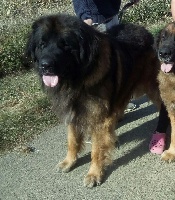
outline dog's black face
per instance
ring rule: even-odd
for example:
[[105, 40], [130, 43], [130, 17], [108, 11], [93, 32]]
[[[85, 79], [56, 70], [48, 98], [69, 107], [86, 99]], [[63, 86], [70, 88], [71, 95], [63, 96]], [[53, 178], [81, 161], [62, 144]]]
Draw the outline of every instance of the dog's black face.
[[87, 74], [90, 69], [89, 65], [94, 58], [95, 54], [95, 49], [99, 49], [94, 45], [97, 45], [97, 40], [91, 32], [94, 30], [87, 25], [76, 18], [69, 18], [65, 15], [55, 15], [51, 16], [47, 16], [41, 18], [33, 24], [33, 30], [28, 43], [27, 47], [28, 55], [31, 56], [36, 65], [38, 71], [44, 82], [46, 86], [54, 87], [63, 80], [68, 80], [73, 82], [77, 82], [80, 78]]
[[[77, 62], [75, 59], [76, 57], [72, 55], [72, 52], [74, 47], [72, 46], [68, 46], [63, 39], [61, 42], [61, 38], [57, 38], [56, 35], [51, 38], [47, 37], [46, 39], [44, 36], [39, 40], [35, 49], [34, 58], [36, 61], [38, 67], [39, 73], [39, 74], [43, 76], [43, 80], [46, 85], [49, 86], [54, 87], [58, 82], [58, 81], [71, 73], [73, 78], [75, 78], [76, 73], [77, 72], [72, 69], [76, 69], [74, 65], [78, 65], [78, 59], [77, 57]], [[52, 33], [48, 33], [49, 36]]]
[[158, 55], [158, 57], [162, 64], [161, 67], [162, 71], [163, 71], [166, 73], [171, 72], [175, 72], [175, 36], [175, 23], [173, 22], [169, 24], [165, 27], [165, 28], [161, 30], [158, 36], [156, 43], [156, 47]]

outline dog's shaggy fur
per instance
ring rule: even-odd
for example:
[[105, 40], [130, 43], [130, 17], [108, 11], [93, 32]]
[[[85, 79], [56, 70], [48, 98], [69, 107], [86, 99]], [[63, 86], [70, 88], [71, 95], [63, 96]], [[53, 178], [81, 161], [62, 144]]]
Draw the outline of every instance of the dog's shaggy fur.
[[101, 183], [105, 167], [111, 163], [111, 151], [115, 148], [116, 136], [114, 131], [119, 114], [123, 112], [132, 95], [139, 96], [146, 93], [154, 103], [160, 104], [158, 85], [156, 78], [158, 73], [159, 62], [152, 47], [153, 43], [152, 35], [142, 27], [130, 24], [116, 26], [106, 34], [97, 31], [74, 16], [62, 15], [45, 16], [35, 21], [33, 25], [33, 29], [29, 38], [27, 48], [28, 55], [31, 56], [36, 67], [44, 89], [53, 103], [53, 107], [57, 115], [64, 120], [68, 126], [68, 150], [66, 158], [58, 166], [64, 171], [68, 172], [77, 161], [77, 155], [83, 147], [83, 141], [86, 135], [91, 136], [92, 142], [91, 164], [89, 171], [84, 180], [85, 186], [92, 187]]
[[167, 161], [171, 161], [175, 159], [175, 22], [174, 22], [167, 24], [158, 34], [155, 41], [155, 47], [157, 51], [159, 59], [161, 63], [161, 68], [160, 72], [158, 76], [160, 92], [163, 101], [166, 107], [168, 114], [170, 118], [171, 126], [171, 141], [169, 149], [163, 152], [162, 156], [161, 154], [162, 159]]

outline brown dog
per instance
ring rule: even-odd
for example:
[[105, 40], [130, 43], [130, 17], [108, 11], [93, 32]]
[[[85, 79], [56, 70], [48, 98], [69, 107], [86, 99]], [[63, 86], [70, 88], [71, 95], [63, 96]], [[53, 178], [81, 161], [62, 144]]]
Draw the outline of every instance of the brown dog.
[[169, 117], [170, 117], [171, 125], [171, 141], [169, 149], [163, 152], [162, 157], [162, 159], [170, 162], [171, 161], [175, 159], [175, 22], [172, 22], [165, 26], [159, 33], [156, 39], [156, 41], [155, 45], [158, 55], [159, 59], [161, 62], [161, 68], [160, 72], [158, 76], [159, 84], [160, 91], [162, 99], [167, 109]]
[[104, 174], [105, 167], [111, 163], [111, 154], [116, 142], [115, 127], [120, 113], [122, 113], [129, 101], [132, 95], [137, 96], [147, 94], [153, 102], [159, 104], [160, 100], [157, 78], [159, 66], [159, 62], [152, 47], [153, 43], [153, 36], [143, 27], [130, 24], [120, 25], [115, 27], [107, 34], [101, 33], [86, 24], [74, 16], [64, 15], [51, 15], [42, 17], [34, 22], [32, 31], [28, 41], [27, 50], [28, 56], [31, 56], [40, 78], [44, 89], [47, 93], [53, 104], [54, 111], [68, 126], [68, 150], [66, 158], [58, 165], [63, 171], [68, 172], [77, 161], [77, 156], [83, 146], [83, 140], [86, 135], [90, 136], [92, 140], [92, 144], [91, 163], [89, 171], [84, 181], [85, 186], [90, 187], [101, 184], [102, 178]]

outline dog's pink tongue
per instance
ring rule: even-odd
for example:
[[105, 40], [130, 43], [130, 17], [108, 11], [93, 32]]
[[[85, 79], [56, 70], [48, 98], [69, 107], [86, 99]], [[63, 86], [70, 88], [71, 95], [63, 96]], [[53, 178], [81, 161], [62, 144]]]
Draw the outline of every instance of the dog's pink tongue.
[[42, 76], [44, 84], [49, 87], [55, 87], [57, 85], [58, 81], [58, 76], [47, 76], [43, 75], [43, 78]]
[[161, 66], [161, 70], [166, 73], [170, 72], [171, 68], [172, 70], [173, 64], [167, 64], [163, 63]]

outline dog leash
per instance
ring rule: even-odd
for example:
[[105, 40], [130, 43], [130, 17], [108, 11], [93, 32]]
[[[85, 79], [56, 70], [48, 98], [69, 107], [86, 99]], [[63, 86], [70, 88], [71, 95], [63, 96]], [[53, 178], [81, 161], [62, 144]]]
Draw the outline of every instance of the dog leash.
[[119, 22], [120, 23], [121, 23], [122, 18], [125, 11], [134, 4], [134, 1], [131, 0], [131, 1], [125, 4], [121, 10], [121, 12], [120, 10], [118, 16]]

